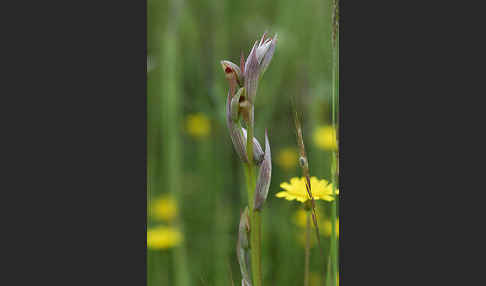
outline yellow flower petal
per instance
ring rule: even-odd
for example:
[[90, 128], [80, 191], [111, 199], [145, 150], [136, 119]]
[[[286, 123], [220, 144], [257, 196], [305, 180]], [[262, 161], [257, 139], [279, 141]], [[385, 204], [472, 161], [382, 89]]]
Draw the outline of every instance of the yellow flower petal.
[[[306, 179], [303, 177], [298, 178], [294, 177], [290, 179], [290, 184], [286, 182], [281, 183], [280, 187], [286, 191], [277, 193], [276, 197], [283, 198], [290, 200], [296, 200], [300, 202], [304, 202], [310, 199], [307, 192], [306, 185]], [[311, 177], [310, 180], [311, 184], [311, 188], [312, 194], [315, 200], [323, 200], [330, 201], [334, 200], [334, 196], [332, 194], [332, 185], [327, 181], [323, 179], [320, 180], [316, 177]], [[340, 191], [336, 190], [336, 195]]]
[[283, 192], [278, 192], [276, 195], [276, 197], [281, 198], [285, 198], [287, 195], [287, 193], [282, 191]]
[[281, 188], [288, 191], [289, 190], [291, 190], [292, 186], [286, 182], [282, 183], [280, 185]]

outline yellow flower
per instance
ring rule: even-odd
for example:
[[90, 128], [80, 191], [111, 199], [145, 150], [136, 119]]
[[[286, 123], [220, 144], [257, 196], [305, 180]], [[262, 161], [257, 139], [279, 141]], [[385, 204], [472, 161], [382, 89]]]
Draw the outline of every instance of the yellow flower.
[[330, 126], [319, 126], [314, 132], [313, 136], [314, 142], [320, 149], [327, 150], [337, 150], [336, 131], [334, 127]]
[[182, 240], [182, 235], [180, 231], [174, 228], [170, 227], [162, 226], [158, 226], [147, 230], [147, 248], [158, 250], [162, 249], [166, 249], [174, 247], [180, 244]]
[[208, 136], [210, 132], [211, 128], [210, 122], [208, 118], [202, 113], [195, 113], [197, 114], [192, 114], [187, 116], [186, 121], [186, 132], [192, 136], [198, 138], [202, 138]]
[[307, 223], [307, 211], [302, 209], [300, 209], [295, 212], [294, 219], [295, 224], [300, 227], [305, 228]]
[[[280, 187], [285, 190], [280, 192], [275, 195], [279, 198], [284, 198], [288, 200], [296, 200], [303, 203], [310, 199], [308, 196], [305, 183], [305, 177], [301, 177], [299, 178], [295, 177], [290, 179], [290, 184], [286, 182], [282, 183]], [[320, 180], [315, 177], [310, 177], [311, 186], [311, 190], [314, 200], [318, 200], [333, 201], [334, 199], [332, 192], [332, 184], [325, 180], [324, 179]], [[340, 191], [335, 189], [337, 195]]]
[[[323, 222], [323, 226], [324, 230], [326, 236], [331, 236], [332, 228], [331, 222], [330, 220], [326, 220]], [[336, 224], [336, 236], [339, 237], [339, 219], [337, 219]]]
[[154, 219], [159, 220], [172, 221], [177, 215], [177, 205], [173, 198], [169, 196], [165, 195], [153, 200], [152, 205], [151, 211], [154, 218]]
[[296, 166], [298, 160], [298, 156], [297, 152], [298, 151], [293, 148], [284, 148], [279, 151], [279, 152], [277, 156], [277, 164], [284, 169], [288, 170]]

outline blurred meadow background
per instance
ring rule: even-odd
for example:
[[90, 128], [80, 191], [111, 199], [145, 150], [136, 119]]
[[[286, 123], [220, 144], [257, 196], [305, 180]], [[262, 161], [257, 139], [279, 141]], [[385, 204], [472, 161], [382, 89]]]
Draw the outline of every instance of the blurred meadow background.
[[[290, 98], [296, 95], [302, 103], [303, 131], [311, 175], [331, 181], [331, 152], [336, 149], [335, 134], [331, 124], [331, 3], [327, 0], [277, 1], [148, 0], [147, 9], [147, 183], [147, 278], [149, 286], [174, 285], [233, 285], [241, 285], [241, 275], [236, 256], [236, 244], [240, 215], [247, 203], [247, 196], [243, 168], [232, 145], [225, 122], [225, 103], [228, 87], [219, 60], [229, 60], [237, 64], [242, 50], [246, 58], [254, 42], [266, 31], [271, 35], [278, 33], [278, 42], [272, 61], [258, 87], [255, 111], [255, 136], [264, 144], [264, 128], [268, 128], [273, 163], [272, 180], [263, 213], [262, 232], [262, 265], [264, 285], [303, 285], [304, 269], [304, 239], [305, 217], [301, 203], [278, 198], [274, 195], [281, 191], [280, 184], [302, 175], [298, 163], [298, 152]], [[329, 261], [318, 253], [313, 231], [310, 265], [310, 285], [323, 285]], [[330, 230], [330, 203], [320, 200], [316, 202], [323, 251], [328, 254]]]

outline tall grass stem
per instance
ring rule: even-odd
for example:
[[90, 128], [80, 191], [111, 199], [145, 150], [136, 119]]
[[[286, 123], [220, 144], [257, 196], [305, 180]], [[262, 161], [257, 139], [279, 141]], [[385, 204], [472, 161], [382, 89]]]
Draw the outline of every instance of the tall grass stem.
[[[333, 13], [332, 30], [332, 87], [331, 91], [332, 125], [336, 131], [336, 140], [338, 143], [338, 138], [339, 124], [338, 120], [339, 92], [339, 40], [338, 23], [339, 19], [338, 8], [338, 0], [333, 0], [331, 5]], [[335, 199], [331, 205], [331, 245], [330, 249], [331, 265], [331, 285], [337, 286], [338, 264], [338, 241], [336, 233], [337, 210], [338, 196], [336, 196], [336, 189], [339, 183], [338, 180], [338, 151], [333, 151], [332, 158], [331, 172], [332, 178], [332, 193], [335, 197]]]
[[305, 244], [305, 265], [304, 282], [304, 286], [309, 286], [309, 275], [310, 245], [310, 238], [311, 226], [310, 215], [311, 217], [310, 211], [306, 210], [306, 219]]
[[[182, 162], [179, 150], [180, 142], [178, 134], [180, 121], [180, 106], [178, 98], [178, 76], [176, 66], [177, 52], [176, 33], [172, 26], [169, 26], [162, 43], [162, 58], [165, 66], [164, 75], [161, 82], [163, 84], [162, 88], [163, 94], [162, 96], [164, 101], [163, 107], [165, 116], [163, 119], [165, 126], [167, 142], [165, 154], [166, 157], [161, 160], [166, 163], [167, 177], [167, 189], [171, 190], [177, 204], [180, 205], [182, 201], [180, 197], [180, 192], [182, 189], [180, 185], [181, 179], [180, 162]], [[190, 284], [186, 250], [184, 241], [180, 245], [173, 250], [176, 279], [176, 286], [189, 286]], [[175, 218], [175, 222], [182, 233], [185, 228], [179, 215]]]

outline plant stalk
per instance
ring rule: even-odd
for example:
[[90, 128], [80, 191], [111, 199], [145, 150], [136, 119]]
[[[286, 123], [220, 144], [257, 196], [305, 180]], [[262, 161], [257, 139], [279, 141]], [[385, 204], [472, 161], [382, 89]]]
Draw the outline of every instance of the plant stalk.
[[310, 250], [310, 237], [311, 227], [310, 216], [310, 212], [308, 209], [306, 212], [306, 230], [305, 234], [306, 238], [305, 247], [305, 265], [304, 282], [304, 286], [308, 286], [309, 284], [309, 270]]
[[253, 286], [262, 286], [261, 257], [261, 216], [260, 212], [253, 209], [256, 183], [256, 170], [253, 158], [253, 151], [254, 123], [253, 117], [254, 115], [254, 109], [252, 105], [247, 126], [248, 131], [247, 138], [247, 150], [248, 162], [246, 165], [246, 171], [245, 173], [247, 181], [248, 202], [250, 213], [250, 238], [251, 262], [253, 281]]
[[[180, 118], [180, 105], [178, 93], [179, 93], [178, 87], [179, 75], [176, 70], [177, 50], [177, 40], [176, 31], [170, 24], [162, 43], [165, 48], [161, 50], [161, 57], [165, 62], [165, 68], [162, 81], [163, 98], [164, 114], [163, 120], [165, 133], [162, 135], [168, 139], [162, 162], [166, 163], [167, 177], [167, 189], [171, 190], [174, 197], [179, 208], [182, 201], [180, 197], [180, 190], [181, 172], [180, 170], [181, 154], [179, 150], [180, 143], [177, 134]], [[191, 285], [186, 249], [185, 243], [181, 241], [181, 244], [173, 250], [175, 273], [175, 285], [180, 286], [187, 286]], [[183, 234], [184, 232], [184, 227], [182, 218], [178, 215], [174, 222]]]
[[[337, 113], [338, 113], [339, 95], [339, 29], [338, 31], [339, 23], [338, 0], [333, 0], [333, 19], [332, 64], [332, 88], [331, 92], [332, 110], [332, 125], [336, 131], [336, 141], [338, 144], [338, 137], [339, 125]], [[336, 196], [336, 189], [339, 183], [338, 180], [338, 153], [339, 149], [337, 147], [337, 151], [333, 151], [332, 158], [331, 172], [332, 182], [332, 193], [335, 198], [331, 205], [331, 243], [330, 247], [331, 269], [331, 285], [337, 286], [338, 262], [338, 240], [336, 234], [337, 208], [338, 196]]]

